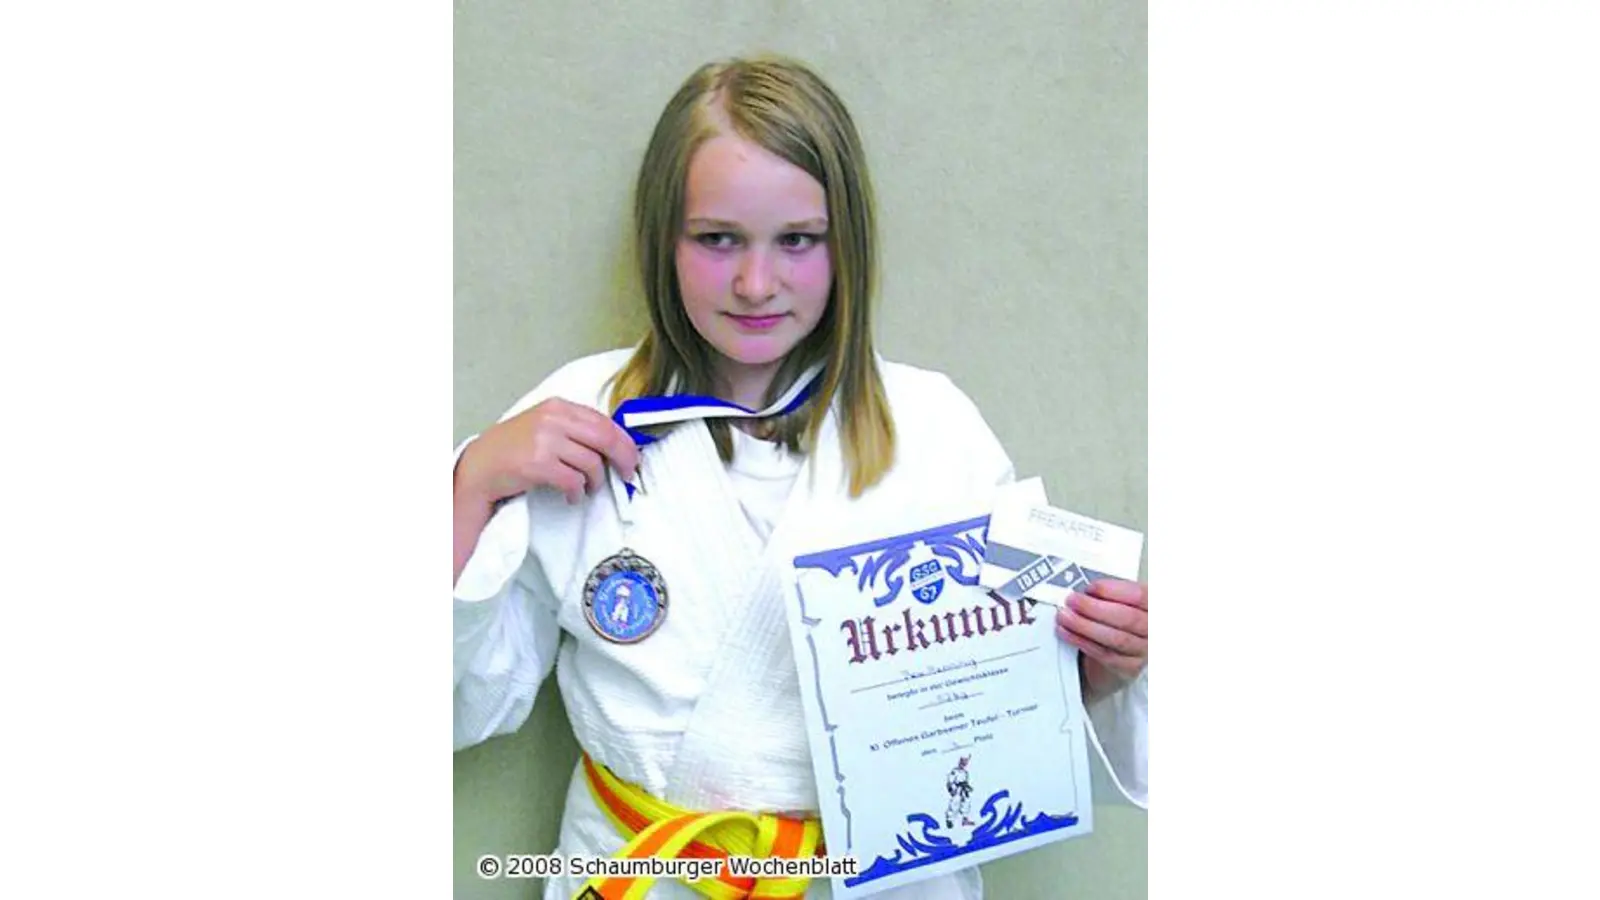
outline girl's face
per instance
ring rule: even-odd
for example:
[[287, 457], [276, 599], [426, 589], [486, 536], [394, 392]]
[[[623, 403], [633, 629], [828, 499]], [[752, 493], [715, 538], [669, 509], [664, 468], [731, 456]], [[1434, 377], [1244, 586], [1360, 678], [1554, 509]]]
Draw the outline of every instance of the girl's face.
[[763, 392], [783, 358], [816, 328], [826, 309], [832, 286], [831, 262], [826, 237], [828, 222], [824, 187], [808, 173], [760, 146], [728, 133], [704, 142], [691, 159], [686, 187], [684, 230], [676, 249], [677, 276], [687, 315], [702, 338], [717, 352], [720, 376], [736, 402], [750, 403]]

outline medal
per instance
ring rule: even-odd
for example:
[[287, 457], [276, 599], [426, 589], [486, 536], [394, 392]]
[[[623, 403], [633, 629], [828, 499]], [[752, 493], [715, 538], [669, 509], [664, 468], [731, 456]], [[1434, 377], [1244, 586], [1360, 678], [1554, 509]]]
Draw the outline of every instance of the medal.
[[626, 644], [642, 641], [656, 630], [665, 618], [668, 600], [665, 582], [654, 565], [629, 549], [625, 548], [599, 563], [589, 575], [584, 586], [584, 610], [590, 626], [607, 641]]
[[[626, 548], [600, 562], [586, 579], [583, 591], [584, 612], [590, 625], [603, 638], [614, 643], [629, 644], [644, 640], [659, 628], [666, 615], [668, 599], [665, 581], [652, 563]], [[641, 428], [699, 419], [720, 418], [760, 419], [792, 413], [806, 403], [815, 392], [825, 364], [818, 362], [801, 374], [785, 393], [765, 409], [753, 410], [713, 397], [672, 394], [665, 396], [638, 397], [623, 402], [611, 416], [641, 450], [658, 439]], [[633, 519], [632, 501], [637, 488], [632, 482], [624, 482], [613, 467], [608, 473], [625, 539]]]

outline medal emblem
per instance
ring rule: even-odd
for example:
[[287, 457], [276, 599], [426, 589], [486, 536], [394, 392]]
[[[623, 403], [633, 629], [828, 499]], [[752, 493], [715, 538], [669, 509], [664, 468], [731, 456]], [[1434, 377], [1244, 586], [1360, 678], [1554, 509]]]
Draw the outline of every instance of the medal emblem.
[[591, 627], [604, 638], [615, 643], [637, 643], [652, 634], [664, 620], [667, 610], [667, 593], [664, 581], [652, 563], [628, 549], [624, 549], [600, 562], [589, 575], [584, 586], [584, 603], [585, 613]]

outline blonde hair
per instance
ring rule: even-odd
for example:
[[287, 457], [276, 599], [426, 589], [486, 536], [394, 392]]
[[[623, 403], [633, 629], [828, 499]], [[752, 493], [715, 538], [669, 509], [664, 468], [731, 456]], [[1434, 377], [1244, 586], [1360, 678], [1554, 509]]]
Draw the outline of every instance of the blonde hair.
[[[674, 257], [684, 226], [686, 184], [692, 155], [705, 141], [729, 130], [803, 169], [824, 187], [828, 213], [827, 242], [834, 282], [827, 307], [816, 329], [791, 351], [774, 377], [765, 402], [771, 403], [811, 364], [825, 360], [825, 370], [812, 400], [796, 413], [775, 420], [773, 436], [792, 451], [812, 452], [828, 410], [839, 400], [841, 440], [852, 498], [878, 482], [894, 463], [894, 427], [874, 354], [871, 329], [871, 302], [877, 281], [874, 201], [859, 137], [845, 106], [824, 81], [802, 63], [782, 57], [767, 56], [706, 64], [691, 75], [666, 106], [656, 126], [641, 165], [634, 198], [635, 240], [638, 266], [652, 327], [610, 388], [612, 410], [629, 398], [665, 393], [675, 381], [682, 392], [712, 394], [714, 352], [694, 328], [683, 306]], [[731, 460], [733, 450], [727, 420], [706, 421], [723, 461]]]

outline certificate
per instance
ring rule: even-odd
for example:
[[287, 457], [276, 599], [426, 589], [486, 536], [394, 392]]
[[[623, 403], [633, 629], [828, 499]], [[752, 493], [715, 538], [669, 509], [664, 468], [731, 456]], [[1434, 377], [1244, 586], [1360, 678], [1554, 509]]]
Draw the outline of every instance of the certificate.
[[[794, 557], [788, 614], [820, 803], [827, 857], [855, 857], [857, 874], [833, 877], [834, 896], [846, 900], [976, 865], [1093, 830], [1085, 726], [1074, 649], [1055, 636], [1053, 609], [1021, 594], [998, 600], [981, 583], [990, 515], [998, 506], [965, 518], [866, 543]], [[1042, 502], [1042, 488], [1025, 482], [1007, 495]]]

